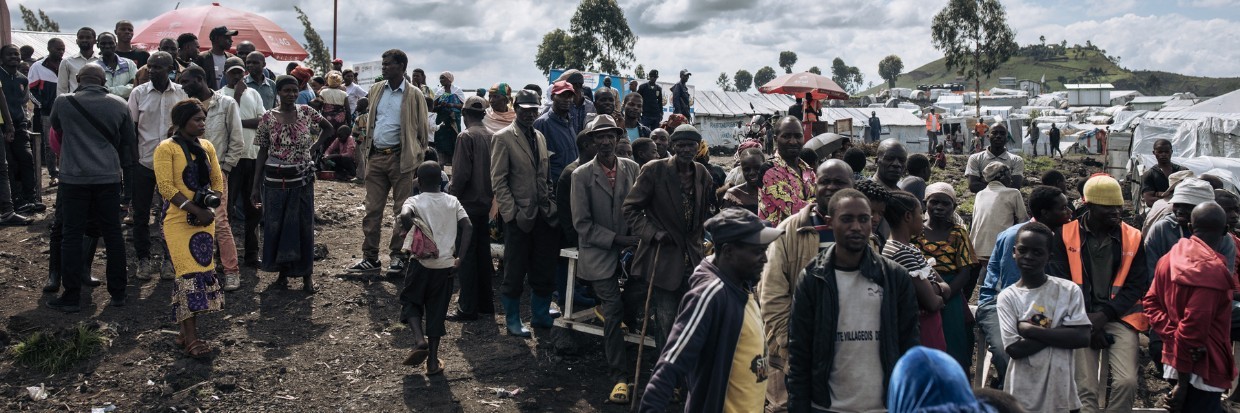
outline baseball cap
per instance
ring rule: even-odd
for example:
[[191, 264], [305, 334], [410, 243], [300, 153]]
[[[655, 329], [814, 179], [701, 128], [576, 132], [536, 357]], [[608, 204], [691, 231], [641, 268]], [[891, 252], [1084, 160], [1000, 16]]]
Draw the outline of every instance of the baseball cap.
[[767, 227], [763, 221], [755, 214], [743, 208], [730, 207], [724, 209], [704, 223], [704, 228], [711, 236], [712, 241], [716, 246], [734, 242], [757, 245], [763, 245], [770, 244], [783, 234], [785, 230]]
[[468, 110], [480, 112], [484, 112], [488, 105], [488, 103], [486, 99], [479, 96], [472, 96], [467, 98], [463, 105], [462, 110]]
[[233, 69], [245, 71], [245, 66], [244, 62], [241, 58], [234, 56], [226, 59], [224, 67], [225, 67], [225, 74]]
[[235, 30], [230, 30], [225, 26], [219, 26], [212, 29], [209, 35], [209, 39], [214, 39], [220, 36], [235, 36], [239, 33]]
[[561, 94], [567, 92], [574, 92], [573, 86], [567, 81], [562, 80], [555, 82], [552, 86], [551, 95], [553, 96]]
[[541, 99], [538, 93], [524, 88], [517, 93], [514, 99], [514, 106], [521, 108], [537, 108], [541, 106]]
[[691, 72], [687, 69], [683, 69], [680, 71], [680, 75], [682, 76], [689, 75], [691, 76]]

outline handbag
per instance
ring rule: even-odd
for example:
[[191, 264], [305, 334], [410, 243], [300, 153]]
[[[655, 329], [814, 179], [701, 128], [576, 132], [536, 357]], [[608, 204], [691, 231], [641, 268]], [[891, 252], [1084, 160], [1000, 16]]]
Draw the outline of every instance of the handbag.
[[412, 211], [412, 227], [405, 237], [405, 245], [411, 256], [417, 259], [434, 259], [439, 257], [439, 250], [433, 238], [433, 234], [429, 226], [426, 222], [420, 215], [415, 207]]

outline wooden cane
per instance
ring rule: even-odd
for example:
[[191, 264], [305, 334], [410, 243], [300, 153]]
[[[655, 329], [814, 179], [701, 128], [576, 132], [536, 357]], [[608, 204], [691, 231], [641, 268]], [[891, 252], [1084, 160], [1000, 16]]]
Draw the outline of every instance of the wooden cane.
[[638, 386], [640, 382], [640, 375], [642, 363], [642, 355], [645, 345], [645, 340], [647, 333], [648, 320], [650, 319], [649, 309], [653, 287], [653, 268], [658, 259], [662, 244], [656, 246], [656, 251], [651, 264], [647, 271], [646, 278], [648, 284], [647, 293], [644, 304], [643, 317], [638, 349], [634, 379], [634, 385], [630, 393], [629, 402], [631, 406], [630, 411], [636, 411], [637, 404], [635, 396], [639, 390]]

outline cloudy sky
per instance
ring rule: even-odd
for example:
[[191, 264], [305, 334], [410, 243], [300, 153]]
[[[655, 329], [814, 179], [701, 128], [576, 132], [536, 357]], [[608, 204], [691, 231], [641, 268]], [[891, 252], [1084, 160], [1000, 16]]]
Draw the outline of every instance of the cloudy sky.
[[[618, 0], [638, 38], [635, 63], [670, 74], [685, 67], [696, 74], [692, 80], [699, 88], [712, 89], [719, 72], [755, 71], [766, 64], [778, 69], [779, 51], [793, 50], [800, 56], [795, 71], [817, 66], [827, 69], [835, 56], [862, 69], [867, 82], [879, 83], [877, 61], [892, 53], [902, 57], [907, 71], [942, 56], [930, 44], [930, 21], [947, 0]], [[377, 60], [384, 49], [401, 48], [411, 55], [411, 67], [421, 67], [431, 73], [452, 70], [462, 87], [479, 87], [503, 80], [518, 85], [544, 81], [532, 62], [542, 35], [556, 28], [566, 28], [578, 1], [566, 0], [392, 0], [340, 2], [338, 55], [348, 63]], [[1061, 1], [1005, 0], [1009, 23], [1021, 44], [1035, 43], [1042, 34], [1048, 42], [1093, 43], [1122, 58], [1122, 65], [1131, 69], [1149, 69], [1220, 78], [1240, 75], [1240, 0], [1119, 0]], [[21, 0], [26, 7], [44, 10], [68, 32], [83, 25], [109, 29], [117, 19], [130, 19], [140, 30], [144, 23], [179, 4], [168, 0], [93, 0], [87, 8], [82, 1]], [[293, 11], [295, 5], [306, 11], [318, 32], [331, 46], [332, 2], [328, 0], [265, 0], [245, 2], [221, 2], [224, 6], [252, 11], [270, 18], [300, 39], [302, 28]], [[16, 2], [9, 3], [16, 28], [23, 28]], [[180, 1], [180, 7], [207, 5], [210, 1]]]

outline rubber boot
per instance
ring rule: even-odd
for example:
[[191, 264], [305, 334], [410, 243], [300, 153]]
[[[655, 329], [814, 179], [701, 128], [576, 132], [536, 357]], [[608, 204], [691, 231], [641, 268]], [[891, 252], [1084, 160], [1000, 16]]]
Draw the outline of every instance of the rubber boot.
[[531, 294], [530, 302], [532, 315], [531, 326], [537, 328], [551, 328], [553, 325], [553, 319], [550, 313], [551, 296], [546, 295]]
[[507, 330], [509, 335], [521, 337], [531, 337], [530, 331], [522, 324], [520, 316], [520, 302], [518, 298], [511, 298], [501, 294], [501, 300], [505, 313]]
[[54, 293], [58, 292], [61, 286], [61, 277], [59, 271], [49, 271], [48, 281], [42, 289], [43, 293]]

